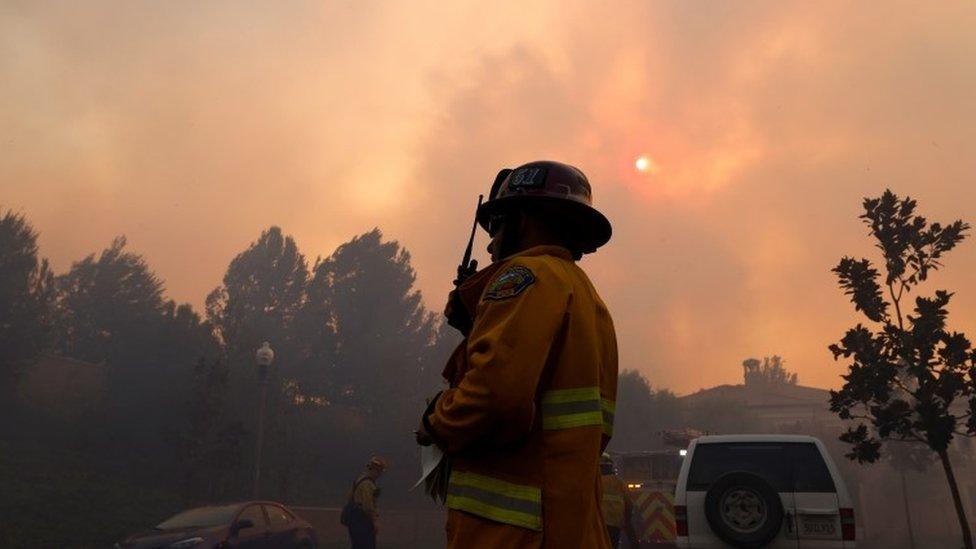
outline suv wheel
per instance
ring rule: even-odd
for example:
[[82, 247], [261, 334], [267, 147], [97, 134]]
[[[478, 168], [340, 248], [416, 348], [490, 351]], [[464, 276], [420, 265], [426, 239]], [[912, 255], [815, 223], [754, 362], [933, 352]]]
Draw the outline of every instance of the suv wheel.
[[743, 472], [731, 472], [717, 479], [707, 491], [705, 501], [705, 514], [710, 527], [719, 538], [734, 547], [745, 549], [759, 548], [773, 540], [780, 531], [784, 515], [782, 503], [778, 494], [765, 480], [754, 474]]

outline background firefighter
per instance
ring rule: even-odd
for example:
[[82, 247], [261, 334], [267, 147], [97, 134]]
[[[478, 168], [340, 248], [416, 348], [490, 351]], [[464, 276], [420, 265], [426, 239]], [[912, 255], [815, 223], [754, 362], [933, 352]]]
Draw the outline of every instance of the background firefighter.
[[608, 220], [591, 206], [591, 187], [580, 169], [554, 162], [534, 162], [512, 170], [501, 170], [476, 219], [493, 237], [488, 249], [494, 263], [466, 279], [450, 295], [447, 309], [448, 321], [466, 336], [452, 356], [443, 374], [452, 386], [434, 399], [422, 418], [417, 437], [421, 444], [437, 443], [450, 456], [452, 468], [446, 495], [448, 546], [452, 548], [511, 547], [609, 547], [600, 505], [599, 459], [612, 434], [618, 366], [615, 334], [610, 314], [588, 278], [575, 261], [606, 243], [612, 234]]
[[600, 460], [602, 495], [602, 509], [607, 528], [607, 534], [612, 548], [616, 549], [619, 545], [621, 531], [625, 532], [631, 548], [640, 547], [640, 542], [632, 523], [633, 505], [622, 479], [618, 476], [614, 462], [608, 453], [604, 453]]
[[342, 523], [347, 526], [352, 544], [352, 549], [374, 549], [376, 545], [376, 539], [379, 515], [376, 501], [380, 492], [376, 482], [386, 469], [386, 462], [382, 458], [373, 456], [367, 464], [366, 469], [355, 481], [342, 514]]

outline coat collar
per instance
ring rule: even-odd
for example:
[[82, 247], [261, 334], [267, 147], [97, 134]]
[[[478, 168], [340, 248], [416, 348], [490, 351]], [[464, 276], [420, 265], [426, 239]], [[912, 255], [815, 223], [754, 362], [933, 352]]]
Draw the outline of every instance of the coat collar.
[[572, 253], [566, 248], [556, 245], [540, 245], [522, 251], [502, 260], [500, 263], [505, 262], [516, 257], [550, 255], [566, 260], [573, 261]]

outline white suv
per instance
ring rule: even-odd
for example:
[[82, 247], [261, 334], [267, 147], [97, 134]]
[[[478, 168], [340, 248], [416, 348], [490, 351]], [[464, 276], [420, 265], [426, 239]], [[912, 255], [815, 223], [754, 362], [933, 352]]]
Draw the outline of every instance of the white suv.
[[822, 442], [814, 437], [790, 435], [730, 435], [700, 437], [691, 442], [679, 474], [674, 501], [678, 547], [698, 549], [710, 548], [839, 549], [850, 549], [855, 547], [855, 526], [852, 502], [843, 481]]

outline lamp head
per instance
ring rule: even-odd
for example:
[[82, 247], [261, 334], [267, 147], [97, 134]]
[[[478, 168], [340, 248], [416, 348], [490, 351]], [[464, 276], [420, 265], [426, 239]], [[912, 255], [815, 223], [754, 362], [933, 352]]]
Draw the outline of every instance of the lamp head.
[[265, 367], [270, 366], [275, 356], [274, 352], [271, 348], [269, 342], [265, 341], [256, 353], [256, 361], [259, 366]]

